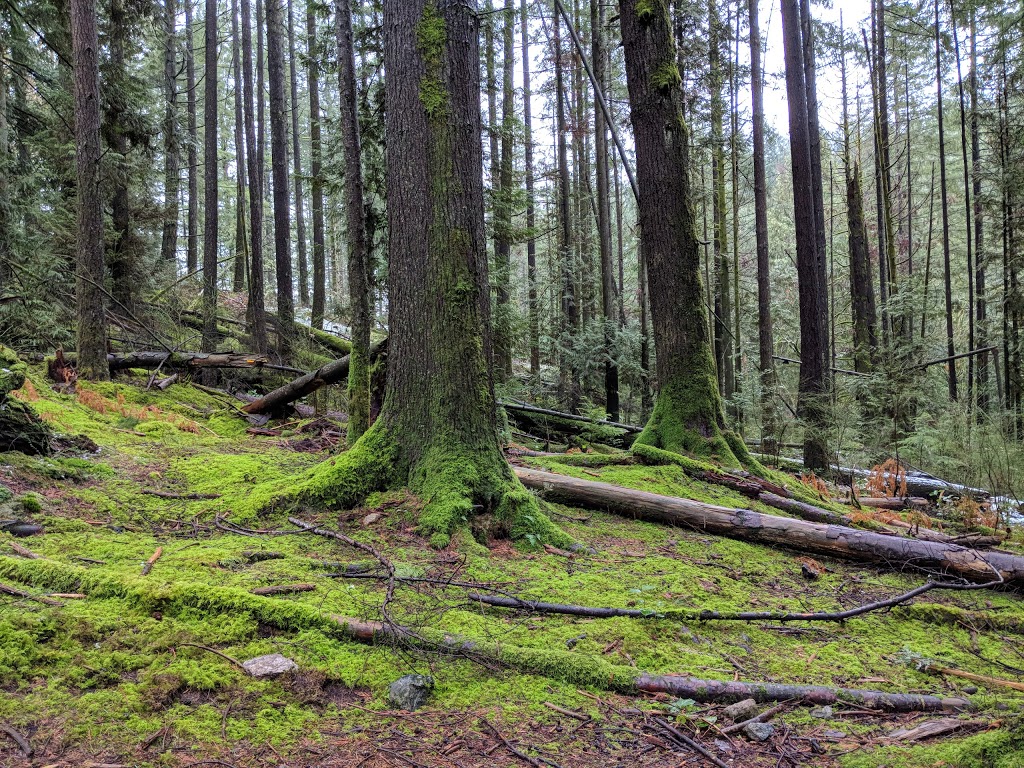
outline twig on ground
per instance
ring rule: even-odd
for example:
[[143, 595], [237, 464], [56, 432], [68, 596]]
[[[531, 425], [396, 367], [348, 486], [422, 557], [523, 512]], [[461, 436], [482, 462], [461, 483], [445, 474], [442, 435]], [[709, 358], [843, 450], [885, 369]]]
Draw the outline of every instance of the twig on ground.
[[8, 541], [7, 544], [14, 552], [23, 557], [30, 559], [41, 559], [40, 555], [33, 552], [27, 548], [13, 541]]
[[543, 762], [539, 759], [526, 754], [515, 747], [502, 735], [500, 731], [485, 718], [481, 717], [481, 722], [485, 724], [511, 753], [525, 762], [536, 768], [544, 768], [545, 762], [552, 764], [547, 761]]
[[141, 575], [144, 576], [148, 575], [151, 571], [154, 565], [162, 556], [163, 552], [162, 547], [157, 547], [157, 548], [147, 561], [144, 564], [141, 571]]
[[221, 657], [244, 671], [245, 669], [242, 663], [236, 659], [216, 649], [203, 645], [191, 643], [178, 643], [178, 647], [191, 647], [207, 651]]
[[178, 493], [148, 489], [143, 489], [139, 493], [165, 499], [186, 500], [211, 500], [221, 498], [221, 494], [182, 493]]
[[718, 768], [729, 768], [729, 766], [713, 755], [695, 740], [684, 734], [673, 726], [662, 719], [658, 717], [652, 717], [653, 721], [674, 738], [686, 745], [701, 755]]
[[[732, 724], [721, 729], [721, 733], [727, 735], [741, 731], [746, 725], [756, 723], [764, 722], [770, 719], [775, 715], [783, 711], [794, 702], [785, 702], [776, 705], [753, 717], [743, 721]], [[876, 715], [878, 713], [871, 713]]]
[[4, 723], [0, 723], [0, 731], [8, 735], [16, 743], [26, 759], [31, 759], [34, 754], [34, 749], [25, 737], [12, 727]]
[[0, 593], [4, 593], [13, 596], [20, 597], [53, 606], [59, 606], [63, 605], [61, 602], [44, 596], [35, 596], [30, 593], [5, 584], [0, 583]]

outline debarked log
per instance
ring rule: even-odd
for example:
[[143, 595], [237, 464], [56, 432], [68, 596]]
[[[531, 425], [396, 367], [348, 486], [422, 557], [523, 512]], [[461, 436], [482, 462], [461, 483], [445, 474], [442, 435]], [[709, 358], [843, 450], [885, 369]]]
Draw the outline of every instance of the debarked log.
[[973, 549], [946, 542], [933, 542], [880, 534], [839, 525], [829, 525], [759, 513], [751, 510], [727, 508], [690, 500], [676, 498], [524, 468], [515, 468], [515, 473], [526, 487], [539, 491], [544, 495], [572, 505], [611, 511], [629, 517], [667, 524], [719, 535], [786, 548], [791, 550], [902, 569], [942, 570], [976, 582], [990, 582], [996, 573], [1008, 583], [1024, 584], [1024, 558], [1000, 552], [981, 553]]

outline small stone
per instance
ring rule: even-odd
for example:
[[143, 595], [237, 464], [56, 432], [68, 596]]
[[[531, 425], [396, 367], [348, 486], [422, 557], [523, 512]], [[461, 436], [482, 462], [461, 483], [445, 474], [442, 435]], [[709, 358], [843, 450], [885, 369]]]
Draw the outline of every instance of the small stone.
[[971, 685], [967, 685], [962, 689], [963, 693], [969, 695], [973, 695], [977, 693], [979, 689], [975, 686]]
[[724, 717], [734, 722], [740, 722], [751, 719], [759, 713], [759, 707], [754, 699], [746, 699], [726, 707], [723, 712]]
[[382, 518], [383, 514], [376, 512], [372, 512], [364, 517], [362, 521], [362, 526], [369, 526], [375, 523]]
[[812, 717], [823, 719], [829, 719], [833, 717], [833, 708], [830, 706], [824, 706], [820, 707], [816, 707], [809, 712]]
[[720, 752], [727, 753], [732, 751], [732, 746], [727, 742], [721, 739], [715, 739], [713, 743], [716, 748]]
[[432, 677], [416, 674], [410, 674], [398, 679], [390, 684], [388, 698], [390, 703], [401, 710], [414, 711], [423, 706], [433, 689], [434, 681]]
[[775, 727], [769, 723], [761, 723], [755, 722], [744, 725], [743, 733], [752, 740], [760, 742], [764, 742], [771, 738], [775, 731]]
[[841, 739], [846, 737], [847, 733], [842, 731], [836, 730], [826, 730], [823, 734], [825, 738], [834, 739]]
[[296, 662], [278, 653], [253, 658], [243, 662], [243, 666], [250, 676], [257, 677], [265, 677], [274, 676], [297, 670], [298, 666]]

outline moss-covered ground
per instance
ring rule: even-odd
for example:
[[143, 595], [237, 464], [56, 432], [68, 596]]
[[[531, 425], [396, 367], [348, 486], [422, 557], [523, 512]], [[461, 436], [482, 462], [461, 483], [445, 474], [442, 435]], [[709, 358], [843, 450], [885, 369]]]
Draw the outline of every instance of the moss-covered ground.
[[[693, 754], [648, 731], [651, 713], [672, 719], [730, 765], [901, 766], [1023, 766], [1024, 746], [1018, 722], [1024, 694], [919, 671], [900, 660], [904, 649], [950, 666], [1013, 681], [1024, 673], [1024, 604], [1011, 592], [931, 593], [913, 608], [873, 614], [841, 624], [683, 623], [655, 617], [670, 608], [833, 610], [904, 592], [922, 579], [828, 560], [820, 579], [807, 581], [799, 554], [553, 504], [550, 517], [585, 548], [572, 555], [456, 536], [445, 550], [433, 549], [415, 527], [422, 501], [404, 493], [377, 494], [358, 510], [262, 510], [262, 501], [332, 453], [302, 451], [304, 422], [272, 423], [273, 436], [251, 435], [231, 399], [184, 384], [147, 393], [144, 376], [57, 394], [36, 370], [19, 394], [57, 431], [89, 438], [99, 449], [44, 458], [0, 454], [0, 480], [44, 534], [16, 540], [0, 532], [0, 582], [32, 594], [78, 593], [52, 604], [0, 594], [0, 721], [30, 739], [44, 765], [187, 766], [214, 759], [228, 765], [523, 765], [495, 736], [492, 725], [521, 750], [561, 765], [680, 765]], [[777, 734], [765, 745], [719, 734], [722, 707], [611, 692], [595, 684], [594, 667], [628, 675], [632, 669], [722, 679], [758, 680], [969, 696], [976, 707], [960, 735], [909, 747], [886, 745], [884, 735], [924, 717], [884, 715], [843, 707], [821, 720], [797, 704], [776, 718]], [[654, 618], [593, 620], [503, 612], [469, 604], [464, 589], [420, 582], [398, 585], [390, 616], [400, 624], [498, 646], [512, 665], [357, 643], [339, 631], [333, 615], [379, 621], [385, 586], [378, 578], [338, 578], [345, 564], [368, 567], [368, 554], [315, 534], [284, 534], [290, 513], [335, 529], [386, 554], [400, 576], [484, 583], [521, 596], [555, 602], [650, 609]], [[652, 466], [607, 457], [523, 460], [549, 470], [727, 506], [750, 507], [751, 501], [728, 489], [694, 480], [678, 465]], [[411, 671], [433, 674], [437, 685], [425, 710], [413, 715], [390, 712], [388, 683]], [[210, 648], [239, 660], [277, 651], [297, 661], [299, 673], [256, 681]], [[275, 597], [254, 597], [252, 588], [309, 583], [316, 589]], [[28, 764], [14, 743], [0, 732], [0, 766]], [[529, 673], [514, 667], [517, 652], [532, 659]], [[35, 561], [17, 555], [11, 541], [41, 556]], [[163, 553], [144, 577], [143, 564], [159, 547]]]

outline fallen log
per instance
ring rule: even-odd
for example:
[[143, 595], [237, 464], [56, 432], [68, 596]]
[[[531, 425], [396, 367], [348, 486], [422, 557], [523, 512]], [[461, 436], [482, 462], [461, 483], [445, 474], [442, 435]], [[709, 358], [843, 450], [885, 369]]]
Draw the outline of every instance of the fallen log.
[[[987, 490], [950, 482], [937, 478], [915, 474], [908, 473], [900, 475], [898, 479], [901, 484], [905, 481], [907, 496], [928, 498], [941, 492], [953, 495], [968, 496], [977, 500], [983, 500], [990, 497], [991, 493]], [[851, 483], [853, 478], [865, 478], [877, 477], [879, 473], [861, 469], [833, 465], [833, 469], [844, 482]], [[888, 480], [894, 479], [890, 473], [882, 473], [882, 478]]]
[[862, 506], [893, 511], [897, 511], [909, 509], [926, 508], [928, 504], [927, 499], [916, 497], [857, 497], [857, 502]]
[[844, 516], [832, 511], [790, 498], [785, 498], [773, 493], [762, 491], [756, 498], [763, 503], [769, 506], [794, 515], [802, 519], [814, 522], [835, 525], [849, 526], [852, 522], [851, 518]]
[[597, 419], [569, 413], [534, 406], [518, 401], [500, 401], [499, 404], [507, 410], [512, 410], [557, 418], [566, 420], [611, 427], [622, 430], [626, 432], [638, 434], [643, 431], [643, 427], [605, 420]]
[[836, 525], [828, 525], [755, 512], [751, 510], [727, 508], [694, 501], [663, 496], [601, 483], [517, 467], [513, 470], [526, 487], [540, 491], [543, 495], [577, 506], [607, 510], [630, 517], [816, 554], [904, 569], [909, 568], [946, 571], [972, 581], [989, 582], [995, 573], [1008, 583], [1024, 584], [1024, 558], [999, 552], [982, 554], [975, 550], [953, 544], [902, 538]]
[[815, 704], [854, 702], [863, 706], [904, 712], [970, 709], [967, 699], [772, 683], [704, 680], [674, 675], [651, 675], [627, 666], [612, 664], [599, 657], [582, 658], [579, 654], [559, 649], [522, 647], [494, 641], [478, 641], [431, 630], [414, 631], [406, 627], [325, 614], [319, 607], [251, 595], [237, 589], [178, 583], [150, 587], [140, 579], [126, 580], [47, 560], [18, 560], [0, 556], [0, 575], [40, 587], [76, 583], [92, 598], [138, 599], [157, 606], [165, 613], [202, 607], [203, 612], [225, 614], [244, 610], [264, 624], [293, 631], [303, 628], [314, 629], [335, 637], [369, 643], [398, 643], [424, 646], [439, 652], [463, 656], [470, 655], [517, 670], [585, 686], [628, 694], [689, 691], [680, 697], [702, 702], [731, 702], [753, 697], [758, 702], [805, 699]]
[[[327, 385], [343, 381], [348, 377], [350, 357], [347, 355], [321, 367], [317, 370], [306, 374], [258, 398], [241, 409], [247, 414], [261, 414], [279, 411], [294, 401], [310, 394]], [[370, 355], [371, 361], [386, 350], [387, 338], [371, 346]]]
[[[183, 370], [213, 368], [259, 368], [270, 365], [269, 358], [262, 354], [177, 352], [172, 354], [161, 351], [142, 351], [131, 353], [111, 353], [107, 355], [108, 366], [111, 372], [135, 368], [142, 369], [174, 369]], [[76, 357], [71, 355], [64, 355], [64, 364], [75, 365]]]

